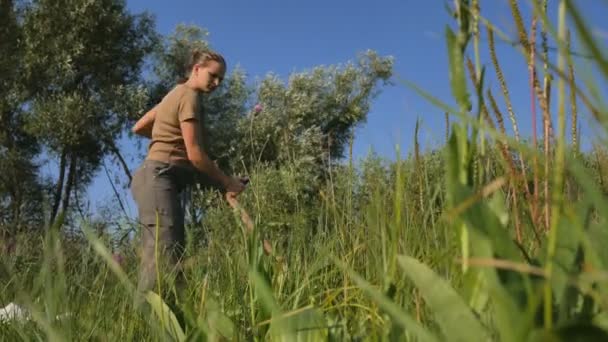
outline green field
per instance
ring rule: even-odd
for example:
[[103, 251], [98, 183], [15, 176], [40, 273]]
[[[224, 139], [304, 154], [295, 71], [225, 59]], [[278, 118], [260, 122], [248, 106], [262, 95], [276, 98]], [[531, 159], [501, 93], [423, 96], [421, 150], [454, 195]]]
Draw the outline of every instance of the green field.
[[[520, 44], [513, 47], [536, 71], [534, 92], [542, 135], [528, 139], [506, 133], [517, 130], [516, 114], [510, 112], [509, 85], [504, 83], [492, 91], [484, 85], [484, 76], [491, 73], [504, 82], [493, 39], [489, 39], [490, 60], [480, 60], [479, 32], [499, 40], [503, 34], [475, 10], [477, 1], [455, 1], [454, 21], [446, 29], [444, 42], [450, 63], [449, 81], [454, 98], [444, 100], [408, 81], [399, 81], [402, 88], [413, 90], [446, 114], [445, 144], [421, 150], [418, 124], [412, 131], [413, 148], [405, 160], [383, 158], [371, 154], [358, 163], [349, 154], [353, 136], [340, 136], [344, 158], [299, 158], [318, 147], [293, 143], [286, 152], [279, 149], [283, 140], [274, 141], [274, 152], [265, 149], [264, 134], [274, 121], [254, 127], [262, 138], [252, 142], [243, 162], [225, 161], [232, 169], [250, 175], [251, 184], [238, 200], [254, 222], [253, 233], [249, 232], [238, 210], [232, 210], [215, 190], [194, 191], [191, 204], [204, 213], [189, 220], [185, 268], [187, 287], [178, 300], [174, 299], [172, 282], [162, 282], [141, 310], [134, 308], [138, 239], [121, 239], [121, 233], [102, 230], [93, 222], [80, 222], [78, 232], [61, 230], [68, 218], [61, 212], [45, 232], [22, 230], [3, 242], [0, 264], [0, 305], [15, 302], [28, 310], [29, 319], [0, 322], [0, 340], [185, 341], [213, 340], [314, 341], [608, 341], [608, 230], [608, 186], [605, 182], [608, 155], [603, 134], [608, 127], [608, 105], [596, 90], [608, 81], [608, 54], [593, 37], [574, 1], [558, 1], [558, 20], [544, 17], [543, 1], [534, 2], [539, 36], [548, 35], [559, 49], [550, 61], [545, 41], [529, 42], [530, 25], [522, 22], [513, 0], [513, 19], [520, 33]], [[576, 78], [568, 37], [575, 39], [590, 52], [587, 63], [598, 71], [585, 78]], [[601, 133], [591, 149], [580, 148], [577, 113], [588, 115]], [[354, 70], [329, 75], [336, 82], [357, 79]], [[277, 95], [270, 79], [260, 96], [270, 102]], [[375, 79], [383, 79], [373, 55], [365, 66], [375, 66]], [[263, 239], [271, 245], [272, 252], [264, 252]], [[302, 78], [314, 83], [315, 74]], [[535, 60], [529, 59], [534, 45]]]

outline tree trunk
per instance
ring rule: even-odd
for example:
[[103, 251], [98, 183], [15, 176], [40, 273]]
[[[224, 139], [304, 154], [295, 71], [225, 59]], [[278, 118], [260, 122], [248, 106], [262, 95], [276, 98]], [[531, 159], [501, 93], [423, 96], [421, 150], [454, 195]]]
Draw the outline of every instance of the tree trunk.
[[[7, 216], [8, 214], [7, 220], [14, 228], [14, 234], [18, 229], [18, 220], [17, 222], [18, 214], [18, 187], [9, 185], [7, 190], [9, 200], [7, 208], [8, 209]], [[14, 179], [12, 179], [12, 184], [15, 184], [15, 180], [14, 177], [10, 177]]]
[[78, 194], [78, 186], [77, 182], [78, 178], [75, 178], [74, 183], [74, 187], [76, 188], [75, 197], [75, 204], [78, 211], [84, 223], [85, 219], [86, 221], [86, 217], [83, 211], [82, 212], [82, 208]]
[[55, 189], [54, 198], [50, 219], [49, 221], [51, 226], [52, 226], [55, 220], [60, 204], [64, 181], [65, 176], [66, 162], [66, 151], [64, 150], [61, 155], [59, 170], [59, 178]]
[[76, 170], [77, 158], [75, 154], [71, 154], [70, 159], [70, 165], [69, 169], [67, 182], [63, 198], [62, 207], [62, 212], [66, 213], [69, 206], [69, 202], [71, 193], [75, 180], [76, 174]]
[[[21, 212], [21, 207], [23, 200], [20, 192], [18, 190], [13, 196], [12, 200], [13, 210], [13, 215], [12, 219], [13, 223], [15, 226], [15, 233], [19, 232], [21, 230], [23, 221], [20, 220]], [[22, 189], [21, 191], [27, 191], [26, 189]]]

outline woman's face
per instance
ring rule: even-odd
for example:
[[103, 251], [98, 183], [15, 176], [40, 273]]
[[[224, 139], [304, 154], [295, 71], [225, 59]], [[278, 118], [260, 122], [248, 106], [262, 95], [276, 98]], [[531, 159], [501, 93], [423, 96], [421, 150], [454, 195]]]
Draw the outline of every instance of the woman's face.
[[221, 83], [224, 78], [225, 73], [225, 69], [222, 63], [213, 60], [209, 60], [204, 63], [202, 63], [195, 65], [193, 72], [194, 79], [196, 87], [201, 91], [205, 93], [209, 93], [215, 90]]

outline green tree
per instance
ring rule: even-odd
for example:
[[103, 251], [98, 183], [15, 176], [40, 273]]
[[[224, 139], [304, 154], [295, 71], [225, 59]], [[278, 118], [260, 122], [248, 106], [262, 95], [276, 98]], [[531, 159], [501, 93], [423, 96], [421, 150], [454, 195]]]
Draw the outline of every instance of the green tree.
[[380, 56], [373, 51], [367, 51], [359, 56], [356, 62], [351, 62], [343, 66], [317, 67], [310, 71], [292, 74], [286, 84], [274, 75], [267, 76], [258, 87], [256, 105], [248, 114], [239, 121], [238, 130], [244, 139], [241, 143], [238, 158], [251, 167], [258, 163], [263, 163], [277, 166], [288, 165], [298, 170], [296, 191], [303, 193], [314, 193], [326, 175], [327, 167], [336, 162], [341, 161], [356, 126], [365, 122], [371, 101], [379, 91], [379, 82], [388, 83], [392, 73], [392, 58]]
[[39, 226], [42, 222], [42, 201], [43, 187], [38, 176], [38, 167], [33, 161], [39, 150], [39, 146], [35, 138], [24, 130], [24, 111], [23, 104], [26, 94], [21, 77], [23, 70], [22, 60], [24, 53], [22, 28], [19, 23], [20, 9], [12, 0], [0, 0], [0, 36], [4, 37], [0, 41], [0, 83], [0, 233], [10, 227], [12, 233], [29, 226]]
[[59, 211], [68, 211], [72, 194], [86, 188], [106, 155], [114, 155], [122, 159], [115, 142], [127, 125], [129, 116], [142, 111], [148, 99], [148, 92], [141, 82], [141, 70], [144, 59], [152, 50], [158, 37], [153, 29], [153, 19], [147, 14], [131, 14], [127, 12], [125, 2], [121, 0], [86, 1], [82, 0], [34, 0], [27, 8], [24, 18], [23, 31], [25, 50], [23, 61], [26, 85], [31, 94], [27, 125], [28, 132], [37, 138], [51, 155], [59, 160], [58, 178], [54, 185], [50, 217], [52, 222]]

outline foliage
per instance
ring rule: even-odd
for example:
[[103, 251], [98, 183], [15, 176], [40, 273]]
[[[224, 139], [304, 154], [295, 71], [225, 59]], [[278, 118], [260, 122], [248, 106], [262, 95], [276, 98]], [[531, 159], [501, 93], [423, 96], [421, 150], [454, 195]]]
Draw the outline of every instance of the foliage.
[[[18, 10], [10, 1], [3, 1], [3, 36], [10, 37], [3, 45], [2, 63], [3, 77], [2, 90], [2, 113], [3, 129], [2, 140], [3, 170], [7, 170], [5, 184], [17, 174], [27, 175], [13, 185], [26, 190], [22, 192], [3, 187], [2, 195], [13, 208], [9, 221], [19, 224], [41, 224], [41, 188], [34, 159], [41, 150], [57, 158], [59, 166], [58, 176], [53, 185], [51, 204], [46, 208], [52, 222], [59, 211], [69, 211], [72, 194], [84, 191], [106, 155], [120, 155], [115, 142], [125, 128], [128, 113], [141, 111], [148, 94], [140, 83], [140, 71], [144, 57], [150, 52], [157, 39], [152, 27], [152, 20], [148, 14], [134, 15], [127, 12], [123, 0], [95, 1], [41, 1], [24, 2]], [[25, 198], [31, 203], [28, 213], [35, 221], [17, 215], [19, 206], [26, 209]]]
[[26, 92], [20, 80], [24, 68], [21, 60], [24, 54], [24, 47], [22, 41], [23, 33], [19, 23], [20, 9], [13, 1], [3, 0], [0, 4], [0, 35], [4, 37], [0, 43], [0, 73], [3, 77], [0, 81], [0, 236], [8, 232], [8, 226], [12, 224], [13, 231], [19, 231], [28, 226], [40, 225], [43, 221], [42, 213], [43, 195], [43, 186], [37, 177], [38, 167], [34, 160], [40, 148], [39, 144], [34, 137], [24, 129], [25, 119], [22, 104], [26, 97]]
[[[388, 60], [367, 55], [358, 66], [322, 68], [293, 76], [285, 86], [277, 77], [268, 77], [251, 93], [240, 73], [235, 72], [217, 95], [208, 99], [209, 124], [229, 113], [228, 125], [215, 127], [219, 133], [236, 132], [230, 143], [210, 145], [216, 157], [234, 169], [244, 166], [251, 177], [251, 186], [238, 200], [253, 217], [255, 229], [249, 233], [236, 211], [231, 211], [212, 190], [197, 192], [198, 205], [206, 207], [203, 221], [191, 222], [184, 266], [188, 287], [176, 303], [153, 293], [147, 296], [153, 312], [140, 311], [131, 306], [137, 265], [134, 241], [127, 241], [112, 252], [126, 256], [119, 265], [107, 248], [112, 237], [85, 227], [84, 235], [60, 236], [54, 228], [41, 240], [24, 233], [3, 248], [7, 257], [0, 260], [1, 302], [17, 300], [31, 311], [32, 322], [11, 322], [1, 327], [2, 338], [63, 340], [85, 335], [88, 339], [151, 340], [173, 338], [180, 340], [377, 340], [538, 341], [604, 340], [608, 338], [606, 270], [606, 189], [604, 177], [606, 150], [599, 143], [589, 152], [567, 145], [565, 100], [574, 92], [601, 125], [607, 114], [600, 99], [589, 100], [565, 70], [572, 55], [565, 47], [565, 20], [569, 14], [581, 40], [593, 54], [601, 72], [607, 64], [572, 1], [560, 0], [557, 30], [553, 29], [540, 2], [534, 2], [535, 15], [542, 23], [541, 35], [554, 34], [559, 50], [557, 67], [542, 58], [543, 68], [558, 80], [555, 130], [538, 142], [506, 136], [499, 108], [486, 85], [478, 49], [479, 1], [459, 0], [454, 10], [457, 28], [445, 28], [454, 108], [409, 82], [416, 92], [455, 117], [444, 147], [421, 152], [414, 130], [414, 150], [403, 160], [386, 160], [372, 154], [360, 162], [340, 160], [352, 128], [364, 119], [375, 82], [384, 78]], [[528, 56], [536, 45], [529, 43], [516, 0], [509, 2], [520, 33], [523, 57], [534, 71], [539, 62]], [[547, 73], [547, 86], [530, 83], [540, 104], [548, 100], [551, 78]], [[63, 96], [60, 106], [81, 106], [78, 96]], [[473, 42], [475, 62], [467, 63], [468, 43]], [[543, 106], [544, 130], [553, 126]], [[465, 62], [474, 87], [467, 89]], [[250, 94], [256, 94], [258, 106], [251, 107]], [[575, 89], [567, 95], [566, 83]], [[249, 145], [235, 143], [249, 138]], [[367, 83], [367, 91], [356, 88]]]

